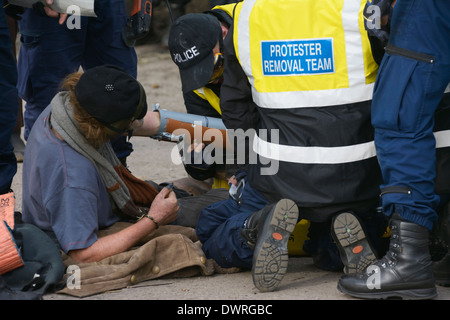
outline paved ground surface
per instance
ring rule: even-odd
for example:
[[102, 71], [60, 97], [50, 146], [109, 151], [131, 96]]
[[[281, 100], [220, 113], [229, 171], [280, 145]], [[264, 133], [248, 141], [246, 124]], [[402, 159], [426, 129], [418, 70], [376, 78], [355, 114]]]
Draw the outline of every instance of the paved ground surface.
[[[290, 258], [288, 272], [277, 291], [269, 293], [260, 293], [253, 285], [250, 272], [244, 272], [233, 274], [177, 279], [156, 280], [140, 283], [132, 287], [87, 297], [81, 300], [187, 300], [191, 301], [220, 300], [239, 300], [243, 304], [247, 300], [273, 301], [278, 300], [351, 300], [351, 298], [342, 294], [337, 290], [336, 285], [341, 273], [322, 271], [314, 267], [309, 257]], [[171, 110], [185, 112], [181, 91], [178, 70], [171, 60], [167, 50], [160, 46], [147, 44], [137, 47], [139, 59], [138, 77], [144, 86], [147, 92], [149, 104], [160, 103], [161, 107]], [[177, 159], [173, 144], [166, 142], [161, 142], [145, 138], [133, 137], [132, 141], [135, 150], [128, 160], [130, 169], [137, 177], [154, 180], [159, 183], [187, 176], [182, 166], [176, 163]], [[21, 187], [22, 165], [20, 164], [13, 186], [17, 199], [17, 209], [21, 211]], [[47, 300], [80, 300], [71, 296], [58, 294], [49, 294], [43, 297]], [[437, 299], [450, 300], [450, 288], [438, 287], [439, 295]]]

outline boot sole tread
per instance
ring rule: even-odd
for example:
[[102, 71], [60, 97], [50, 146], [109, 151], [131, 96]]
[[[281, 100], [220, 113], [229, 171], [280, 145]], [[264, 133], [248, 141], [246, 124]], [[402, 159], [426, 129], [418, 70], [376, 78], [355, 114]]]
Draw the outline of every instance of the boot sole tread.
[[344, 274], [352, 274], [362, 272], [370, 265], [376, 261], [376, 256], [367, 239], [363, 229], [358, 219], [352, 213], [341, 213], [333, 220], [333, 230], [332, 234], [335, 241], [341, 254], [341, 258], [344, 265]]
[[284, 199], [278, 202], [272, 212], [272, 216], [268, 218], [262, 230], [261, 234], [263, 238], [258, 240], [254, 253], [253, 261], [252, 276], [255, 286], [262, 292], [268, 292], [276, 289], [286, 273], [288, 264], [288, 256], [287, 243], [290, 235], [293, 231], [297, 222], [298, 216], [298, 208], [292, 200]]

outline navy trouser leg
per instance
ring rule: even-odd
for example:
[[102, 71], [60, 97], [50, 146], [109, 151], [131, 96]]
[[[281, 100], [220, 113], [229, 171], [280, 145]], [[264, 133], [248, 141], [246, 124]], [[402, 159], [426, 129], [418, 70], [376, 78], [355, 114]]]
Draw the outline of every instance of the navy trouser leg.
[[87, 21], [85, 17], [81, 17], [81, 29], [68, 29], [66, 24], [59, 25], [58, 20], [43, 15], [32, 9], [27, 9], [19, 22], [19, 28], [21, 35], [21, 47], [18, 62], [18, 72], [19, 76], [18, 83], [19, 95], [26, 102], [24, 114], [24, 136], [26, 140], [34, 123], [43, 110], [47, 107], [57, 92], [63, 79], [69, 74], [78, 71], [81, 62]]
[[222, 267], [238, 267], [251, 269], [252, 264], [253, 250], [248, 245], [245, 240], [241, 237], [240, 233], [245, 221], [251, 213], [255, 212], [262, 209], [267, 205], [267, 201], [263, 197], [257, 190], [251, 188], [249, 184], [246, 184], [242, 197], [242, 202], [239, 204], [231, 197], [226, 200], [216, 203], [204, 209], [201, 214], [197, 225], [196, 232], [199, 239], [203, 245], [203, 250], [208, 258], [213, 259]]
[[89, 18], [88, 20], [85, 49], [82, 66], [87, 69], [100, 65], [111, 64], [121, 67], [133, 77], [137, 78], [137, 56], [134, 47], [127, 47], [122, 38], [122, 30], [127, 20], [126, 16], [125, 3], [123, 0], [97, 0], [96, 7], [97, 18]]
[[[450, 2], [437, 0], [403, 0], [396, 3], [391, 28], [391, 36], [386, 53], [382, 61], [375, 86], [372, 107], [372, 122], [375, 128], [375, 143], [384, 181], [382, 188], [382, 197], [384, 212], [388, 215], [396, 212], [406, 219], [431, 229], [437, 218], [436, 209], [439, 202], [434, 186], [436, 159], [435, 138], [433, 134], [434, 116], [437, 107], [450, 80]], [[398, 48], [408, 50], [406, 53]]]
[[[18, 85], [20, 96], [26, 101], [24, 116], [25, 127], [24, 136], [26, 140], [36, 119], [49, 103], [56, 93], [64, 77], [73, 72], [77, 72], [81, 65], [85, 70], [99, 65], [112, 64], [123, 68], [135, 78], [137, 74], [137, 58], [134, 48], [128, 48], [122, 40], [121, 34], [122, 28], [126, 22], [125, 3], [120, 0], [109, 1], [105, 0], [96, 1], [96, 8], [97, 18], [80, 17], [80, 29], [69, 29], [66, 24], [59, 25], [57, 19], [47, 17], [31, 9], [26, 10], [19, 24], [21, 34], [22, 46], [19, 57], [19, 81]], [[126, 137], [119, 137], [112, 141], [113, 148], [117, 156], [121, 159], [126, 158], [132, 151], [132, 145], [126, 141]]]
[[[122, 39], [122, 30], [127, 21], [124, 0], [97, 0], [95, 7], [97, 18], [89, 18], [87, 28], [86, 43], [83, 62], [83, 68], [88, 69], [99, 65], [112, 64], [122, 68], [136, 79], [137, 75], [137, 56], [134, 47], [127, 47]], [[119, 159], [124, 159], [130, 155], [133, 150], [131, 143], [127, 142], [126, 137], [118, 137], [111, 142], [114, 151]]]
[[249, 247], [245, 240], [241, 237], [240, 233], [245, 221], [252, 212], [239, 212], [227, 220], [215, 230], [210, 239], [203, 244], [203, 250], [208, 258], [215, 260], [220, 266], [225, 268], [230, 267], [238, 267], [247, 269], [251, 269], [253, 254], [253, 249]]
[[13, 151], [13, 147], [11, 143], [11, 136], [16, 123], [18, 111], [18, 96], [16, 87], [17, 75], [16, 63], [13, 55], [10, 35], [4, 11], [0, 6], [0, 194], [8, 192], [17, 169], [17, 162]]

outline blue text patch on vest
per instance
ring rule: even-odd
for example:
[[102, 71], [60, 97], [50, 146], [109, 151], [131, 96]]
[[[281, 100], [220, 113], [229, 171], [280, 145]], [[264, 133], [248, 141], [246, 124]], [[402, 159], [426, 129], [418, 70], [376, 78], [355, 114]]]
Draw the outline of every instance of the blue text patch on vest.
[[305, 75], [322, 74], [335, 73], [334, 61], [333, 38], [322, 38], [320, 39], [286, 40], [274, 41], [261, 41], [262, 60], [263, 74], [267, 76]]

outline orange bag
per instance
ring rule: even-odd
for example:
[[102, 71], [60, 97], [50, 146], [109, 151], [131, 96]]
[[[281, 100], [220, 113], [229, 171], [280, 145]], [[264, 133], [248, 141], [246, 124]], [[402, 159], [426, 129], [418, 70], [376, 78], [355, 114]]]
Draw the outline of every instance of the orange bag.
[[0, 224], [0, 275], [6, 273], [24, 265], [23, 261], [20, 255], [19, 250], [16, 245], [11, 232], [6, 222], [2, 221]]
[[12, 192], [8, 192], [10, 193], [2, 194], [0, 196], [0, 221], [5, 221], [9, 227], [9, 228], [14, 229], [14, 220], [15, 200], [14, 193]]
[[14, 226], [14, 216], [15, 202], [14, 193], [11, 192], [6, 194], [0, 195], [0, 275], [24, 265], [22, 258], [14, 240], [11, 230]]

